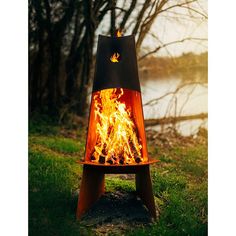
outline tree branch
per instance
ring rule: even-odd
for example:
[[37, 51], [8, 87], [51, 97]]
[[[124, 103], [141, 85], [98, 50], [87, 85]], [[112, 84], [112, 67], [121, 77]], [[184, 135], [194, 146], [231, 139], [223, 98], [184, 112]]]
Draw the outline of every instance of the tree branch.
[[123, 30], [125, 26], [125, 23], [126, 25], [128, 18], [129, 20], [129, 17], [134, 9], [136, 4], [137, 0], [132, 0], [132, 1], [129, 8], [126, 12], [120, 25], [120, 29]]
[[186, 83], [182, 84], [179, 86], [173, 91], [167, 93], [157, 98], [153, 99], [149, 101], [142, 105], [145, 106], [154, 105], [156, 104], [162, 99], [170, 95], [173, 95], [177, 93], [182, 89], [187, 86], [192, 85], [199, 85], [206, 86], [199, 82], [188, 82], [190, 83]]
[[146, 57], [152, 54], [157, 52], [162, 48], [166, 47], [170, 45], [178, 43], [182, 43], [186, 41], [193, 40], [203, 41], [207, 41], [209, 39], [204, 38], [188, 37], [180, 40], [173, 41], [168, 43], [162, 44], [164, 45], [159, 46], [153, 50], [145, 54], [138, 59], [140, 61]]
[[146, 0], [144, 3], [142, 8], [137, 17], [137, 18], [136, 24], [133, 29], [132, 34], [136, 35], [138, 31], [140, 25], [143, 18], [143, 16], [151, 1], [152, 0]]

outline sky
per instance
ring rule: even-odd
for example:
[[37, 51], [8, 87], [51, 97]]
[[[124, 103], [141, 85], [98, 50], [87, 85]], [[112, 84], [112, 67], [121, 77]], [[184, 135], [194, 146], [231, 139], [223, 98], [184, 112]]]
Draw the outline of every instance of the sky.
[[[166, 43], [190, 37], [193, 38], [202, 38], [207, 39], [208, 35], [207, 21], [193, 19], [192, 21], [181, 19], [179, 23], [174, 19], [169, 18], [162, 16], [158, 17], [153, 25], [151, 31], [156, 33], [161, 40], [161, 41]], [[207, 51], [207, 40], [202, 41], [196, 40], [191, 40], [179, 43], [168, 46], [168, 51], [173, 55], [177, 56], [183, 53], [190, 52], [199, 53]], [[157, 44], [157, 41], [148, 35], [143, 43], [143, 47], [155, 48]], [[159, 52], [159, 55], [168, 55], [168, 52], [164, 49]], [[204, 9], [207, 9], [207, 1], [199, 1], [203, 3]], [[177, 13], [184, 14], [184, 12], [180, 9], [176, 9]]]
[[[168, 14], [164, 13], [157, 17], [151, 28], [150, 32], [145, 38], [142, 45], [142, 50], [144, 54], [154, 49], [160, 45], [159, 41], [150, 34], [153, 34], [160, 39], [162, 43], [168, 43], [173, 41], [180, 40], [191, 37], [192, 38], [200, 38], [207, 39], [208, 35], [208, 29], [207, 20], [203, 20], [202, 16], [196, 13], [192, 12], [193, 16], [198, 19], [186, 17], [185, 15], [189, 13], [187, 9], [175, 8]], [[188, 40], [182, 43], [174, 44], [162, 49], [156, 53], [156, 56], [178, 56], [184, 53], [193, 52], [198, 54], [204, 52], [208, 50], [207, 45], [208, 44], [207, 40], [200, 41], [200, 40]], [[107, 32], [107, 28], [110, 24], [109, 14], [105, 18], [98, 30], [98, 34], [103, 34]], [[207, 0], [198, 0], [198, 3], [193, 7], [196, 9], [207, 14], [207, 6], [208, 8]], [[123, 0], [118, 1], [118, 5], [122, 6]], [[125, 35], [129, 35], [131, 33], [128, 28]]]

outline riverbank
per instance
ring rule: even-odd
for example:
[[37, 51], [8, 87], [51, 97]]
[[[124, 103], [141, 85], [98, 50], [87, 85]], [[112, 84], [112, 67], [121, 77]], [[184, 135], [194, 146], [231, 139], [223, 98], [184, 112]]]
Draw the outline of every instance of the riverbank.
[[132, 175], [107, 175], [106, 180], [106, 194], [97, 203], [93, 209], [85, 216], [81, 222], [77, 222], [75, 217], [82, 167], [75, 162], [83, 157], [86, 133], [84, 126], [74, 127], [51, 125], [44, 122], [31, 122], [29, 129], [29, 235], [125, 235], [207, 235], [207, 130], [201, 130], [195, 137], [183, 137], [171, 130], [163, 135], [154, 131], [147, 131], [148, 150], [151, 157], [160, 161], [151, 167], [151, 173], [158, 217], [157, 221], [153, 222], [139, 200], [135, 198], [134, 193], [135, 187]]
[[139, 73], [141, 78], [154, 77], [159, 76], [159, 79], [174, 75], [174, 76], [178, 75], [185, 81], [196, 81], [200, 82], [207, 83], [208, 79], [207, 77], [208, 71], [208, 54], [209, 53], [205, 52], [200, 54], [187, 53], [177, 57], [158, 57], [150, 56], [143, 59], [139, 61]]

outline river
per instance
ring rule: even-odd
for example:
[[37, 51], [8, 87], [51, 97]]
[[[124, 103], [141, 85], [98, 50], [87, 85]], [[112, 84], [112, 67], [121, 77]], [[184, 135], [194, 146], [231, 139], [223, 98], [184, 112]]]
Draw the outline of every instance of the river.
[[[175, 116], [193, 115], [208, 112], [208, 92], [207, 79], [202, 77], [208, 75], [205, 73], [192, 72], [194, 73], [187, 75], [191, 77], [187, 81], [185, 75], [173, 75], [162, 77], [157, 77], [155, 78], [142, 76], [140, 79], [142, 93], [142, 97], [144, 113], [144, 118], [146, 119], [159, 118], [171, 116]], [[193, 135], [197, 133], [200, 127], [203, 127], [207, 129], [208, 122], [207, 119], [202, 120], [198, 119], [195, 120], [183, 121], [176, 123], [176, 128], [178, 132], [185, 136]], [[156, 126], [149, 127], [149, 129], [159, 130], [162, 128], [158, 125]], [[162, 126], [163, 130], [165, 130], [173, 125], [170, 124]], [[157, 101], [149, 102], [156, 99], [158, 99]], [[195, 81], [202, 81], [200, 82], [193, 82]]]

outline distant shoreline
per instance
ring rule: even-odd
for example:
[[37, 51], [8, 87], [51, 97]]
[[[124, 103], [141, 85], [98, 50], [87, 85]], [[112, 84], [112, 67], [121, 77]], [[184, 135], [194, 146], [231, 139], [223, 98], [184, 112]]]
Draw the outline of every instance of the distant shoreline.
[[139, 62], [139, 69], [140, 77], [153, 77], [158, 75], [163, 77], [178, 74], [187, 79], [189, 77], [191, 80], [191, 76], [195, 73], [201, 73], [201, 77], [202, 77], [204, 81], [207, 81], [208, 66], [208, 54], [207, 52], [205, 53], [199, 54], [187, 53], [189, 54], [184, 54], [178, 57], [148, 57], [144, 59]]

